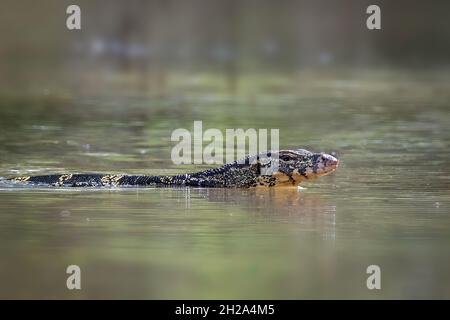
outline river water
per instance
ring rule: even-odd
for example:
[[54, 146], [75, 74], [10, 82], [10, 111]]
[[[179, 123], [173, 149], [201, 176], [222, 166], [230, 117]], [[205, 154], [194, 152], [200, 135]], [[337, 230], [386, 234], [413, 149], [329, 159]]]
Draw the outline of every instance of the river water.
[[[164, 188], [88, 189], [17, 188], [6, 183], [0, 184], [0, 298], [256, 298], [260, 299], [343, 298], [450, 298], [450, 135], [449, 88], [441, 78], [428, 74], [412, 75], [393, 77], [384, 75], [361, 80], [350, 77], [284, 87], [283, 83], [270, 86], [258, 94], [184, 94], [155, 97], [133, 97], [57, 98], [51, 95], [34, 98], [3, 97], [0, 101], [0, 177], [61, 172], [88, 172], [170, 174], [205, 169], [206, 165], [175, 165], [170, 161], [171, 133], [176, 128], [192, 129], [194, 120], [203, 120], [203, 128], [279, 128], [281, 148], [303, 148], [336, 153], [342, 163], [334, 174], [304, 184], [302, 189], [241, 190]], [[66, 267], [77, 264], [81, 269], [81, 290], [68, 291]], [[381, 268], [381, 290], [368, 290], [366, 269], [371, 264]]]

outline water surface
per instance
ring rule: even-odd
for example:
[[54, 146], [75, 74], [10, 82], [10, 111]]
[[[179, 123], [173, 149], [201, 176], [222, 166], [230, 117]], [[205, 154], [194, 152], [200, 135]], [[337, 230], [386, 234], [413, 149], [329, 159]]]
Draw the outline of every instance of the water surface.
[[[392, 77], [386, 76], [361, 81], [350, 79], [316, 82], [307, 87], [290, 83], [288, 90], [281, 85], [270, 86], [260, 94], [186, 94], [162, 97], [105, 97], [62, 99], [51, 97], [29, 98], [3, 98], [0, 102], [0, 177], [61, 172], [89, 172], [171, 174], [201, 169], [208, 166], [176, 166], [170, 160], [170, 133], [177, 128], [191, 129], [194, 120], [202, 120], [204, 128], [279, 128], [281, 148], [304, 147], [319, 151], [336, 152], [342, 163], [335, 174], [305, 184], [306, 189], [239, 190], [167, 188], [86, 189], [14, 188], [4, 183], [0, 188], [0, 298], [288, 298], [450, 298], [450, 175], [449, 144], [450, 138], [449, 89], [434, 77]], [[82, 291], [66, 290], [66, 266], [78, 264], [82, 271]], [[373, 264], [380, 265], [382, 273], [382, 291], [366, 289], [366, 267]]]

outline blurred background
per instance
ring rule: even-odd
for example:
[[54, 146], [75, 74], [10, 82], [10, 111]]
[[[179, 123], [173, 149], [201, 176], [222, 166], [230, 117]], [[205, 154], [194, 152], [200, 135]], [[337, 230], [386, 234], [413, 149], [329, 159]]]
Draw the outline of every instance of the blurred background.
[[[251, 75], [259, 74], [255, 90], [264, 90], [264, 77], [276, 74], [299, 85], [306, 81], [302, 76], [314, 72], [336, 77], [335, 68], [349, 67], [348, 72], [360, 73], [369, 68], [438, 69], [443, 73], [448, 71], [450, 51], [450, 23], [446, 16], [450, 7], [449, 1], [436, 1], [432, 3], [411, 0], [385, 1], [346, 0], [340, 1], [285, 0], [281, 1], [259, 0], [236, 1], [176, 0], [141, 1], [68, 1], [46, 0], [40, 2], [3, 0], [0, 5], [0, 92], [9, 94], [15, 92], [40, 94], [101, 95], [121, 92], [128, 95], [175, 94], [196, 90], [208, 92], [223, 91], [230, 93], [247, 92]], [[81, 7], [82, 31], [71, 31], [66, 28], [66, 7], [73, 2]], [[382, 30], [367, 30], [366, 25], [366, 9], [371, 3], [381, 6]], [[356, 76], [347, 72], [346, 77]]]

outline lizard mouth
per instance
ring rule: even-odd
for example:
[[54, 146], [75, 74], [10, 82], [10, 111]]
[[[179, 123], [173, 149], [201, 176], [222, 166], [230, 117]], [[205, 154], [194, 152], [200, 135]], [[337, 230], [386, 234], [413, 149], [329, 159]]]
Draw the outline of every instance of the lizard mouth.
[[314, 173], [319, 176], [326, 175], [336, 170], [339, 164], [339, 160], [332, 156], [328, 154], [322, 154], [315, 165], [314, 164], [313, 171]]
[[339, 160], [331, 156], [330, 156], [332, 159], [327, 160], [325, 166], [325, 167], [327, 171], [332, 172], [336, 170], [339, 164]]

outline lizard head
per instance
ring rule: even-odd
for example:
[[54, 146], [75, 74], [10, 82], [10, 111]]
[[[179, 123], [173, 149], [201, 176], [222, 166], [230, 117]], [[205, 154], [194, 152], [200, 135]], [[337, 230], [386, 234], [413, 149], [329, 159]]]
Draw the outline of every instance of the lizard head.
[[281, 150], [277, 152], [269, 152], [260, 157], [261, 173], [261, 177], [271, 177], [270, 181], [274, 181], [275, 186], [282, 185], [298, 185], [301, 181], [313, 179], [325, 175], [329, 174], [336, 170], [336, 169], [340, 161], [331, 155], [323, 153], [316, 153], [301, 149], [294, 150]]

